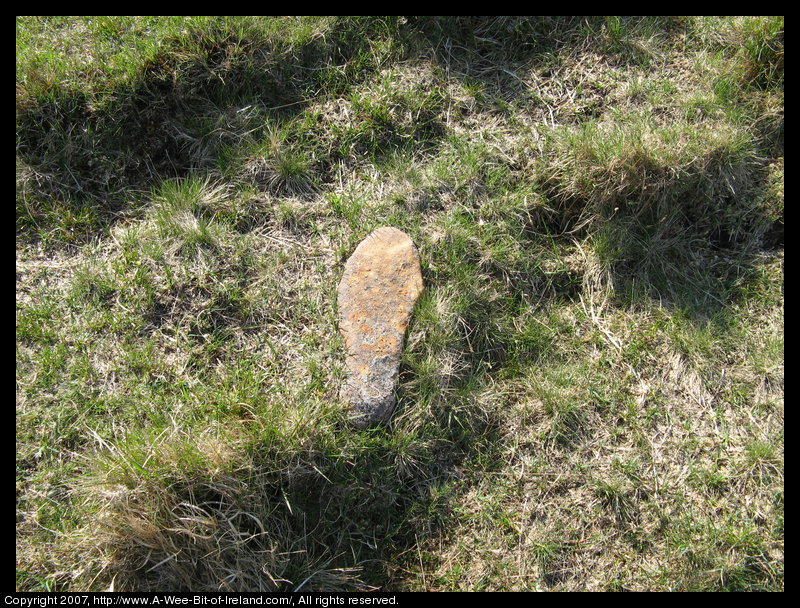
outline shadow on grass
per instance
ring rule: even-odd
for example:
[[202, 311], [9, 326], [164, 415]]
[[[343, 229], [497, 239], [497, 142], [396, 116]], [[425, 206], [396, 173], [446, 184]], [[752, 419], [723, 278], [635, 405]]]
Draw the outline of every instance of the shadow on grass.
[[[758, 278], [757, 269], [767, 256], [784, 247], [783, 216], [768, 200], [770, 196], [766, 166], [753, 166], [739, 172], [737, 193], [721, 192], [731, 169], [727, 159], [715, 159], [713, 154], [702, 173], [665, 181], [656, 194], [643, 192], [619, 198], [613, 211], [600, 214], [590, 236], [602, 259], [601, 264], [610, 271], [616, 301], [623, 306], [636, 306], [638, 302], [658, 302], [661, 306], [678, 311], [688, 319], [703, 324], [709, 321], [724, 322], [730, 308], [741, 302]], [[638, 201], [626, 210], [624, 200]]]
[[[132, 81], [92, 97], [78, 91], [53, 88], [45, 99], [25, 98], [17, 107], [17, 144], [18, 166], [17, 225], [19, 237], [32, 239], [56, 225], [60, 240], [79, 242], [101, 232], [136, 205], [132, 198], [151, 189], [158, 181], [213, 169], [223, 146], [235, 147], [241, 133], [262, 128], [269, 119], [285, 119], [302, 113], [310, 100], [320, 94], [341, 96], [379, 67], [370, 46], [380, 39], [391, 43], [398, 59], [433, 55], [453, 76], [484, 82], [494, 94], [508, 101], [525, 93], [513, 71], [516, 62], [551, 61], [565, 48], [595, 36], [599, 46], [625, 59], [624, 33], [640, 26], [638, 21], [623, 20], [609, 33], [609, 24], [593, 18], [566, 18], [390, 17], [384, 18], [341, 18], [327, 33], [296, 46], [256, 36], [242, 37], [230, 31], [194, 32], [190, 53], [172, 52], [187, 41], [167, 41], [159, 54], [142, 66]], [[253, 123], [231, 125], [240, 109], [252, 106], [262, 111], [252, 115]], [[653, 20], [657, 27], [674, 27], [670, 20]]]
[[[452, 497], [463, 490], [457, 471], [495, 441], [491, 421], [470, 419], [469, 408], [461, 408], [458, 425], [447, 421], [448, 412], [426, 422], [426, 427], [413, 434], [398, 433], [397, 420], [386, 427], [357, 432], [345, 425], [305, 439], [302, 446], [264, 426], [265, 434], [226, 452], [222, 461], [207, 438], [174, 435], [159, 444], [151, 438], [119, 444], [106, 469], [97, 520], [99, 527], [89, 538], [105, 556], [104, 582], [113, 579], [117, 591], [331, 591], [402, 590], [406, 576], [418, 566], [419, 547], [442, 536], [451, 517]], [[331, 424], [329, 418], [309, 420], [314, 426]], [[464, 425], [472, 425], [472, 431], [464, 433]]]
[[469, 83], [481, 83], [491, 98], [507, 103], [516, 101], [535, 102], [536, 96], [520, 76], [535, 66], [546, 76], [559, 67], [564, 58], [578, 48], [589, 49], [616, 65], [647, 67], [652, 56], [636, 39], [655, 36], [672, 37], [686, 28], [681, 18], [650, 16], [642, 17], [552, 16], [499, 16], [491, 17], [469, 16], [409, 17], [409, 28], [425, 43], [419, 43], [419, 55], [432, 55], [448, 74]]
[[[316, 92], [323, 90], [341, 95], [375, 69], [368, 45], [392, 27], [392, 19], [362, 18], [350, 20], [341, 19], [325, 34], [298, 45], [261, 38], [242, 38], [230, 30], [194, 32], [188, 53], [180, 52], [187, 41], [165, 41], [164, 50], [141, 67], [130, 83], [119, 85], [94, 98], [73, 90], [52, 89], [43, 100], [24, 99], [17, 107], [17, 229], [19, 238], [35, 238], [59, 222], [53, 218], [66, 214], [76, 219], [70, 229], [60, 229], [60, 239], [79, 241], [102, 232], [132, 206], [134, 196], [148, 191], [162, 180], [212, 170], [222, 147], [236, 145], [245, 132], [265, 128], [269, 120], [285, 119], [301, 113]], [[259, 110], [249, 123], [230, 125], [240, 111], [251, 106]]]

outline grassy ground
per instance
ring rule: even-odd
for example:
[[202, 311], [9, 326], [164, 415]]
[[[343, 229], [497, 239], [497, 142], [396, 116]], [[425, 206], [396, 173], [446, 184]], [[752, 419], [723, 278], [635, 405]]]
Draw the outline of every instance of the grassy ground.
[[[784, 590], [783, 121], [783, 17], [673, 18], [421, 17], [417, 18], [21, 17], [17, 19], [16, 132], [16, 582], [18, 590]], [[348, 428], [336, 393], [343, 377], [343, 350], [336, 326], [335, 290], [346, 258], [369, 231], [386, 224], [408, 231], [420, 250], [426, 289], [413, 315], [401, 372], [396, 415], [388, 426], [355, 432]]]

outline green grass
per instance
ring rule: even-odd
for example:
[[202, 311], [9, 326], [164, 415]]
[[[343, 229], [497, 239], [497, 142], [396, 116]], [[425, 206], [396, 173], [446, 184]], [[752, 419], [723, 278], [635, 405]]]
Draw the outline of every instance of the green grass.
[[[16, 589], [23, 591], [105, 590], [392, 591], [506, 590], [783, 591], [783, 509], [783, 17], [609, 17], [17, 17], [16, 91], [16, 508]], [[344, 262], [364, 235], [384, 224], [408, 231], [420, 251], [425, 288], [408, 329], [392, 421], [354, 433], [337, 393], [344, 378], [344, 346], [337, 329], [336, 289]]]

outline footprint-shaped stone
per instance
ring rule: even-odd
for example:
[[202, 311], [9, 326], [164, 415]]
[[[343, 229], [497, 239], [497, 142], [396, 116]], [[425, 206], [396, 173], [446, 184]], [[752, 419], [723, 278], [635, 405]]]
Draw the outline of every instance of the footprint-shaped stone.
[[348, 376], [339, 396], [350, 406], [351, 421], [357, 426], [362, 427], [387, 420], [395, 407], [395, 390], [405, 334], [415, 302], [423, 289], [423, 285], [418, 252], [411, 238], [401, 230], [391, 227], [383, 227], [374, 231], [360, 243], [346, 263], [344, 273], [338, 288], [339, 328], [344, 338], [347, 351], [346, 367]]

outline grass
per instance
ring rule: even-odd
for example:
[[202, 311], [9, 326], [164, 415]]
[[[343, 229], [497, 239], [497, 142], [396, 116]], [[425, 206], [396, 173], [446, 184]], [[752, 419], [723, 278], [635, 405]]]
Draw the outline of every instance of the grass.
[[[16, 588], [21, 591], [103, 590], [396, 591], [502, 590], [783, 591], [783, 17], [18, 17], [16, 89]], [[407, 230], [419, 248], [425, 284], [407, 335], [393, 419], [384, 426], [352, 432], [337, 394], [345, 372], [334, 297], [344, 262], [364, 235], [384, 224]]]

